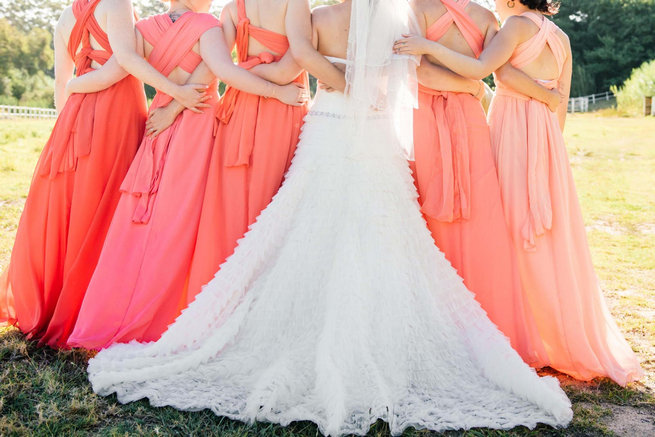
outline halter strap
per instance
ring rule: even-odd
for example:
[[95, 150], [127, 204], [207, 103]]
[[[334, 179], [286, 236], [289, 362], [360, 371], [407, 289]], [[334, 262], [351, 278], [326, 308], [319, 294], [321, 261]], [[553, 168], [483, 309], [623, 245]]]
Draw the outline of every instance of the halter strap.
[[566, 50], [562, 42], [557, 33], [558, 28], [556, 24], [550, 20], [531, 11], [530, 10], [519, 15], [529, 19], [539, 27], [539, 31], [532, 37], [518, 46], [515, 51], [511, 59], [512, 66], [520, 68], [533, 62], [542, 52], [547, 44], [554, 54], [558, 68], [558, 72], [561, 74], [566, 57]]
[[281, 55], [285, 53], [289, 46], [288, 38], [284, 35], [267, 29], [252, 25], [246, 14], [245, 0], [237, 0], [236, 2], [238, 15], [237, 34], [236, 42], [238, 58], [239, 62], [245, 62], [248, 58], [249, 37], [252, 37], [270, 50]]
[[426, 32], [426, 37], [431, 40], [437, 41], [443, 37], [453, 23], [459, 29], [467, 43], [476, 56], [479, 57], [482, 52], [484, 44], [484, 36], [482, 32], [466, 10], [469, 0], [456, 1], [454, 0], [441, 0], [447, 11], [428, 28]]
[[[263, 28], [251, 25], [245, 9], [245, 0], [236, 0], [238, 15], [238, 20], [236, 38], [236, 47], [239, 67], [250, 69], [259, 64], [276, 62], [280, 60], [289, 47], [289, 43], [286, 36]], [[250, 132], [242, 137], [240, 141], [228, 144], [225, 151], [226, 161], [225, 165], [229, 167], [236, 166], [249, 165], [251, 153], [254, 147], [254, 137], [251, 133], [255, 131], [257, 105], [246, 109], [248, 113], [247, 127], [244, 127], [244, 132]], [[229, 86], [219, 103], [216, 114], [219, 121], [225, 124], [229, 122], [235, 109], [238, 98], [242, 91]], [[249, 40], [250, 36], [278, 55], [274, 55], [267, 51], [263, 51], [257, 56], [248, 56]], [[294, 81], [308, 85], [308, 77], [304, 72]]]
[[[79, 76], [86, 73], [91, 69], [91, 65], [93, 61], [97, 62], [102, 65], [110, 58], [113, 53], [107, 35], [99, 25], [94, 15], [95, 9], [101, 0], [75, 0], [72, 6], [72, 10], [76, 19], [76, 22], [72, 30], [69, 38], [68, 51], [76, 66], [76, 74]], [[104, 50], [96, 50], [91, 45], [90, 38], [91, 34]]]

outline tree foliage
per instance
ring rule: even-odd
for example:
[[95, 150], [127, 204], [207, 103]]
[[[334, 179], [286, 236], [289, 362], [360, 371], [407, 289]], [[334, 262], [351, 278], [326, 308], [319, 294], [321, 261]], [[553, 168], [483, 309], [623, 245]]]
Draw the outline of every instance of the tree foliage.
[[572, 86], [572, 95], [584, 95], [606, 90], [612, 85], [621, 84], [630, 74], [634, 68], [655, 57], [655, 0], [564, 0], [561, 4], [560, 12], [554, 17], [554, 21], [569, 35], [574, 59], [574, 68]]
[[54, 53], [52, 47], [52, 35], [47, 29], [35, 28], [27, 33], [11, 25], [6, 19], [0, 18], [0, 96], [10, 97], [19, 103], [26, 95], [32, 98], [51, 105], [52, 95], [52, 78], [48, 79], [46, 72], [51, 71], [54, 60]]
[[655, 59], [649, 62], [646, 62], [639, 67], [633, 70], [631, 75], [620, 88], [615, 86], [611, 90], [616, 94], [618, 107], [621, 112], [630, 115], [642, 115], [643, 101], [644, 96], [655, 97]]

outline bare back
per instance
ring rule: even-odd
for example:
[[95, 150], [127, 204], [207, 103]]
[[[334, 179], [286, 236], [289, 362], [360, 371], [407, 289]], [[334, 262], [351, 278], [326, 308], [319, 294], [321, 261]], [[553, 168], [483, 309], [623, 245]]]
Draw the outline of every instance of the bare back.
[[348, 38], [350, 25], [351, 5], [351, 1], [347, 0], [342, 3], [330, 6], [325, 6], [314, 9], [312, 13], [313, 43], [318, 52], [325, 56], [335, 57], [345, 59], [347, 55]]
[[[250, 21], [250, 25], [257, 27], [286, 36], [286, 27], [285, 23], [286, 19], [288, 0], [244, 0], [246, 15]], [[282, 53], [275, 53], [254, 38], [250, 35], [248, 43], [248, 56], [256, 56], [265, 51], [267, 51], [275, 55], [282, 55]], [[236, 1], [233, 1], [225, 6], [228, 12], [233, 25], [236, 27], [239, 21], [238, 11]]]
[[[498, 24], [496, 19], [492, 12], [481, 6], [473, 2], [469, 2], [465, 7], [465, 11], [471, 18], [483, 35], [486, 46], [498, 29]], [[419, 23], [424, 33], [449, 11], [440, 0], [414, 0], [414, 9], [419, 19]], [[450, 49], [468, 56], [474, 57], [475, 53], [468, 44], [461, 31], [453, 21], [438, 42]], [[435, 58], [428, 56], [429, 60], [436, 65], [441, 65]]]
[[[546, 80], [555, 80], [560, 78], [561, 71], [555, 55], [549, 44], [546, 44], [536, 58], [526, 65], [521, 66], [521, 70], [533, 79]], [[521, 20], [521, 25], [524, 36], [523, 44], [535, 37], [540, 30], [540, 27], [528, 18], [521, 16], [509, 18], [515, 20]], [[557, 37], [561, 39], [563, 45], [570, 51], [570, 44], [567, 35], [557, 27], [556, 33]]]
[[[64, 10], [61, 15], [56, 28], [57, 37], [60, 38], [68, 45], [72, 31], [77, 21], [77, 20], [73, 12], [72, 6], [68, 6]], [[105, 32], [107, 32], [107, 14], [108, 6], [106, 1], [100, 0], [93, 14], [101, 29]], [[90, 34], [90, 44], [93, 49], [98, 50], [104, 50], [95, 38]], [[93, 61], [91, 67], [96, 69], [100, 67], [99, 63]], [[77, 50], [78, 52], [81, 47], [81, 43]]]

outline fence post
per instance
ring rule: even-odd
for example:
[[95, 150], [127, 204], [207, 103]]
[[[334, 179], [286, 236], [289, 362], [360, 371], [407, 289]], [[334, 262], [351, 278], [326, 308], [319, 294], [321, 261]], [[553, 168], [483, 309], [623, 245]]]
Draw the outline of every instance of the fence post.
[[643, 111], [645, 116], [651, 115], [652, 111], [652, 97], [650, 96], [644, 96], [643, 105]]

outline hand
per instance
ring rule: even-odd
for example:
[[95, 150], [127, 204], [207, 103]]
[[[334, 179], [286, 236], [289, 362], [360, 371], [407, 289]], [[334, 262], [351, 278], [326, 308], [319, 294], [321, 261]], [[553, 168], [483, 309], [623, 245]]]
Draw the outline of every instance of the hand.
[[326, 92], [331, 93], [336, 91], [337, 90], [333, 88], [329, 85], [323, 82], [319, 81], [318, 82], [318, 87]]
[[550, 111], [555, 112], [556, 112], [561, 102], [563, 97], [560, 93], [558, 89], [554, 89], [549, 91], [548, 100], [544, 103], [546, 103]]
[[153, 138], [157, 137], [161, 133], [172, 125], [179, 113], [170, 103], [168, 106], [153, 109], [150, 113], [149, 117], [146, 123], [146, 136]]
[[297, 83], [292, 83], [282, 86], [280, 86], [273, 97], [277, 98], [277, 99], [286, 104], [293, 106], [300, 106], [306, 103], [309, 99], [309, 93], [307, 89], [301, 84]]
[[404, 34], [402, 39], [397, 40], [394, 44], [393, 49], [394, 53], [398, 54], [417, 55], [422, 55], [428, 53], [431, 42], [425, 38], [417, 35], [412, 35]]
[[199, 84], [187, 84], [183, 85], [178, 85], [176, 95], [172, 96], [175, 100], [188, 109], [197, 113], [202, 113], [201, 108], [207, 107], [207, 105], [203, 103], [211, 97], [207, 95], [207, 85]]

